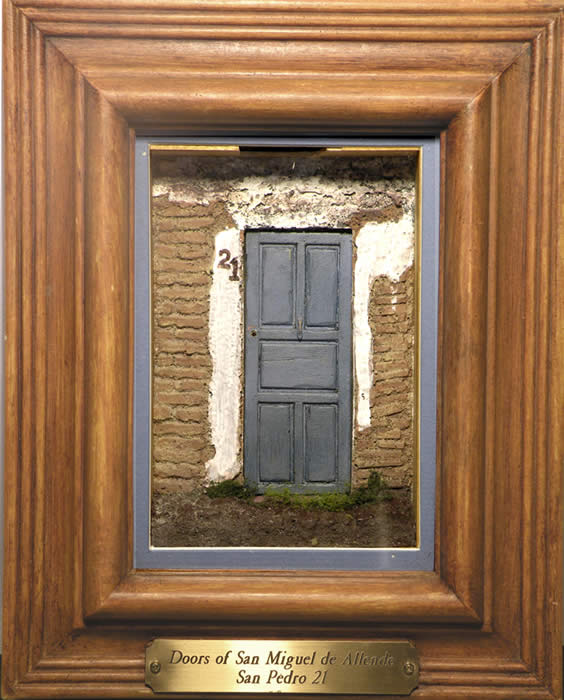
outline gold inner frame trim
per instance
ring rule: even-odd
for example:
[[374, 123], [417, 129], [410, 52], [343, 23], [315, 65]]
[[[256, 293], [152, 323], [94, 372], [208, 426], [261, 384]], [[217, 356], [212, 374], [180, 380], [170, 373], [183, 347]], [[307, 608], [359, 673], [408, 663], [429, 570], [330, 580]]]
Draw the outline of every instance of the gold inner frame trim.
[[[332, 157], [356, 155], [364, 157], [390, 156], [412, 154], [417, 155], [416, 174], [416, 202], [414, 228], [415, 245], [414, 250], [414, 263], [415, 273], [414, 292], [416, 313], [415, 315], [414, 402], [415, 462], [413, 489], [413, 497], [416, 510], [416, 539], [415, 550], [421, 546], [420, 462], [420, 410], [421, 388], [421, 273], [422, 211], [423, 161], [423, 148], [419, 146], [348, 146], [306, 147], [302, 148], [290, 146], [250, 146], [248, 150], [241, 150], [241, 145], [231, 144], [157, 144], [149, 144], [149, 156], [161, 154], [166, 155], [180, 154], [185, 155], [192, 153], [199, 156], [239, 155], [240, 157], [251, 156], [255, 157], [263, 155], [267, 157], [292, 153], [304, 158], [310, 155]], [[153, 415], [153, 372], [151, 363], [151, 376], [150, 415]], [[150, 194], [152, 198], [152, 170], [150, 157], [148, 161]], [[153, 325], [152, 319], [153, 313], [152, 293], [153, 285], [151, 264], [151, 334]], [[152, 473], [152, 429], [150, 435], [150, 468]], [[150, 485], [149, 504], [152, 498], [152, 489]], [[150, 345], [152, 354], [153, 341], [151, 336]], [[150, 224], [151, 236], [152, 241], [152, 228]]]

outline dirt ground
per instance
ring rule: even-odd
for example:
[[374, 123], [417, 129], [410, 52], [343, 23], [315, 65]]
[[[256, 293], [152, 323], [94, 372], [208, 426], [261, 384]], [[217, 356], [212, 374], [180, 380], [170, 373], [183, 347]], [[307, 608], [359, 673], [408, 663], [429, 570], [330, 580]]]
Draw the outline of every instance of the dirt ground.
[[388, 499], [375, 504], [357, 506], [347, 511], [335, 512], [301, 509], [278, 503], [248, 502], [235, 498], [210, 498], [204, 493], [154, 493], [152, 505], [152, 545], [156, 547], [196, 547], [201, 546], [234, 547], [412, 547], [416, 545], [416, 531], [412, 505], [408, 492], [401, 490], [390, 490]]

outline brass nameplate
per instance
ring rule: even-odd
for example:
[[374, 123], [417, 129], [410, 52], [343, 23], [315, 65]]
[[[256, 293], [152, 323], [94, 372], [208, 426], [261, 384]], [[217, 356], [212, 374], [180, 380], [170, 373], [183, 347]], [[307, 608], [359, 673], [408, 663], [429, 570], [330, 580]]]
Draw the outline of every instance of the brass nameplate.
[[200, 640], [157, 639], [146, 647], [145, 683], [155, 692], [181, 693], [265, 693], [409, 695], [418, 684], [419, 666], [416, 650], [411, 642], [395, 640], [370, 642], [310, 640]]

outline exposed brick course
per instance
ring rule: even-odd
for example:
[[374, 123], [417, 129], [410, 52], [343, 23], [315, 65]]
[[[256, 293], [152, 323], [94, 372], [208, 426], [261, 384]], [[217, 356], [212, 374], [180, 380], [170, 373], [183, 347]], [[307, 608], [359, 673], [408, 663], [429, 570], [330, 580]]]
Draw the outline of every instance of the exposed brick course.
[[214, 235], [225, 226], [225, 212], [218, 206], [191, 206], [187, 209], [172, 202], [166, 197], [154, 197], [153, 202], [152, 227], [153, 311], [153, 428], [152, 434], [153, 487], [158, 490], [189, 488], [203, 481], [203, 466], [215, 453], [209, 437], [208, 395], [212, 369], [208, 346], [209, 293], [214, 252]]
[[411, 486], [413, 482], [414, 432], [414, 408], [415, 318], [414, 273], [410, 267], [397, 283], [384, 276], [375, 279], [371, 291], [369, 315], [372, 338], [373, 385], [370, 400], [372, 421], [369, 428], [355, 431], [353, 458], [353, 473], [358, 484], [364, 482], [372, 469], [377, 469], [390, 486]]

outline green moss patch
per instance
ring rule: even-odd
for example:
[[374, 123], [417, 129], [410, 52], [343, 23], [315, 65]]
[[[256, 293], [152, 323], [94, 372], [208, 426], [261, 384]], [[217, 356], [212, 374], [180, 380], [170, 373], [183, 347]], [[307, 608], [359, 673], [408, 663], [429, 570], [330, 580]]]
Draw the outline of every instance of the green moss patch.
[[[372, 472], [366, 485], [357, 488], [348, 493], [302, 494], [292, 493], [289, 488], [280, 490], [268, 489], [255, 506], [260, 507], [271, 504], [278, 504], [293, 508], [305, 510], [318, 510], [335, 512], [348, 510], [361, 505], [378, 503], [391, 497], [385, 484], [377, 472]], [[257, 491], [253, 487], [234, 480], [228, 480], [212, 484], [205, 490], [209, 498], [236, 498], [254, 503]]]
[[206, 488], [206, 494], [211, 498], [237, 498], [243, 500], [249, 500], [255, 496], [256, 496], [256, 490], [251, 487], [236, 480], [226, 480], [221, 482], [213, 482]]

